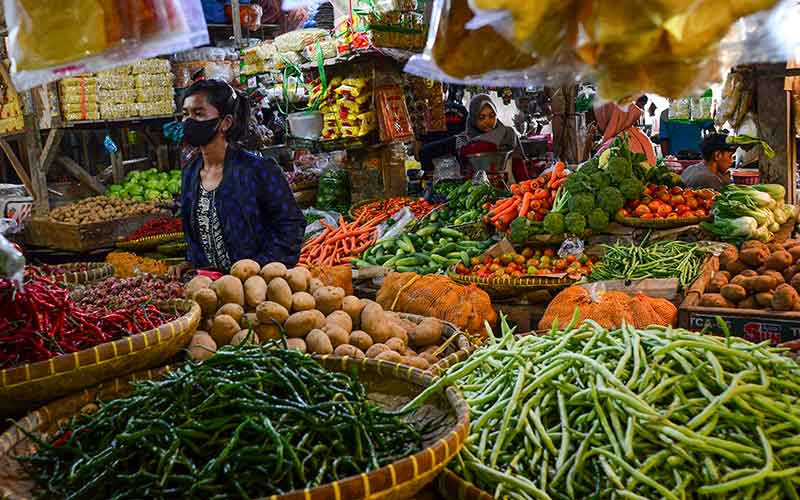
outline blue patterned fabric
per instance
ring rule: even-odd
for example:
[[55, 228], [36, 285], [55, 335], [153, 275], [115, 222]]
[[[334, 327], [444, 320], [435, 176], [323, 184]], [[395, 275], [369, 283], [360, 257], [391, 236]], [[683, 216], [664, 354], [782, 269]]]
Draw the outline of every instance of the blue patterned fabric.
[[[225, 243], [231, 262], [247, 258], [255, 260], [262, 265], [277, 261], [289, 266], [295, 265], [299, 257], [306, 223], [303, 215], [295, 200], [289, 185], [280, 168], [274, 160], [259, 157], [245, 151], [228, 147], [225, 157], [223, 179], [216, 190], [215, 205], [222, 227]], [[198, 155], [184, 170], [182, 176], [181, 207], [182, 219], [187, 245], [187, 259], [196, 268], [210, 267], [210, 263], [203, 250], [196, 215], [200, 185], [200, 173], [203, 163], [202, 156]]]

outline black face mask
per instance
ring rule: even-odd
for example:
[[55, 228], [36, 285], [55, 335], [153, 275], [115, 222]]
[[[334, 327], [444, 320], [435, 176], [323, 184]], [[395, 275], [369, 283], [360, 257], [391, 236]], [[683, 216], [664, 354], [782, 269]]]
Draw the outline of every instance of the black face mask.
[[218, 125], [220, 122], [220, 117], [207, 120], [200, 121], [190, 118], [184, 119], [183, 124], [184, 136], [189, 145], [196, 147], [200, 147], [209, 144], [216, 134]]

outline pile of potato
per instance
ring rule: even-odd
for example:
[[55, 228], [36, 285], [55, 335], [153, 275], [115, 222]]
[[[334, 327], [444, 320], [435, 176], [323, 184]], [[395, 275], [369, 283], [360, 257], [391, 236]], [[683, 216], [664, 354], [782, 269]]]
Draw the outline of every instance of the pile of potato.
[[117, 197], [97, 196], [81, 200], [75, 203], [58, 207], [50, 212], [50, 218], [56, 221], [74, 224], [85, 224], [125, 218], [148, 214], [157, 214], [163, 211], [157, 207], [156, 202], [139, 202], [129, 199], [125, 199]]
[[190, 342], [189, 355], [193, 360], [205, 360], [213, 354], [218, 346], [280, 339], [285, 334], [289, 348], [316, 354], [331, 354], [361, 359], [366, 357], [406, 364], [425, 370], [438, 361], [436, 353], [442, 343], [445, 325], [439, 319], [427, 318], [418, 324], [386, 311], [375, 302], [346, 295], [343, 289], [325, 285], [313, 277], [307, 269], [300, 267], [288, 269], [281, 263], [270, 263], [261, 268], [256, 261], [247, 259], [234, 263], [229, 274], [214, 281], [204, 276], [196, 276], [185, 287], [186, 296], [200, 304], [203, 315], [201, 327]]
[[782, 244], [775, 243], [767, 244], [754, 240], [743, 243], [739, 249], [730, 245], [720, 256], [720, 271], [716, 272], [709, 282], [700, 301], [700, 306], [748, 309], [761, 309], [779, 311], [800, 311], [800, 240], [788, 240]]

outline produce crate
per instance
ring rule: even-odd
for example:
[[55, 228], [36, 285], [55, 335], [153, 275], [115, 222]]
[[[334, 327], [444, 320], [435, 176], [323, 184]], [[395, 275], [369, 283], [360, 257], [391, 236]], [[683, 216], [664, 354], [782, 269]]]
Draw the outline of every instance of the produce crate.
[[[424, 437], [422, 450], [371, 472], [346, 477], [336, 482], [305, 490], [301, 489], [268, 497], [275, 500], [342, 499], [399, 500], [413, 498], [426, 486], [435, 480], [446, 464], [458, 454], [467, 436], [469, 428], [469, 408], [460, 393], [453, 387], [448, 387], [435, 394], [407, 418], [418, 421], [437, 419], [444, 423]], [[15, 457], [35, 452], [37, 446], [30, 437], [30, 433], [53, 435], [64, 419], [68, 419], [79, 413], [84, 406], [98, 400], [106, 400], [125, 395], [131, 392], [131, 381], [157, 379], [173, 367], [166, 367], [116, 379], [74, 395], [58, 400], [28, 415], [0, 436], [0, 460], [4, 465], [0, 485], [0, 497], [11, 500], [33, 499], [33, 483]], [[354, 360], [350, 358], [329, 357], [317, 360], [328, 370], [355, 374], [365, 385], [372, 398], [391, 410], [397, 410], [435, 381], [435, 376], [415, 368], [373, 359]]]
[[25, 364], [0, 370], [0, 415], [6, 416], [37, 407], [44, 403], [118, 376], [161, 365], [171, 358], [188, 344], [200, 321], [200, 308], [195, 302], [179, 300], [164, 304], [165, 307], [176, 306], [183, 315], [154, 329], [101, 344], [89, 349], [59, 356], [43, 361]]
[[21, 238], [24, 244], [64, 250], [81, 253], [106, 247], [113, 247], [119, 239], [127, 235], [147, 222], [164, 214], [155, 213], [127, 218], [81, 225], [64, 223], [45, 218], [34, 217], [29, 220], [21, 234]]
[[769, 340], [775, 345], [800, 340], [800, 312], [780, 312], [771, 310], [718, 308], [699, 306], [700, 299], [715, 272], [719, 271], [719, 258], [711, 257], [704, 266], [703, 272], [686, 293], [679, 309], [678, 323], [679, 327], [697, 331], [707, 328], [710, 333], [720, 334], [724, 333], [718, 322], [717, 318], [721, 318], [727, 326], [731, 334], [742, 337], [749, 341], [758, 342]]

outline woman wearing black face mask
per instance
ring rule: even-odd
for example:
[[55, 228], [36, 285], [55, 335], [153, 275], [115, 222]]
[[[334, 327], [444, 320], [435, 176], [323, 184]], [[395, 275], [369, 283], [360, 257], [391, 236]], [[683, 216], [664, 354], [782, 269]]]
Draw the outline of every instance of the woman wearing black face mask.
[[[282, 171], [274, 160], [258, 157], [236, 146], [248, 129], [249, 107], [246, 96], [221, 80], [201, 80], [189, 87], [184, 95], [183, 108], [184, 139], [190, 145], [200, 149], [201, 154], [194, 157], [184, 169], [182, 177], [181, 206], [184, 231], [188, 246], [187, 253], [188, 264], [196, 268], [212, 268], [227, 272], [234, 262], [244, 258], [256, 260], [262, 265], [277, 261], [293, 267], [299, 257], [306, 222]], [[180, 275], [186, 266], [173, 268], [173, 274]]]

